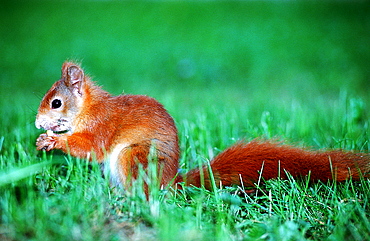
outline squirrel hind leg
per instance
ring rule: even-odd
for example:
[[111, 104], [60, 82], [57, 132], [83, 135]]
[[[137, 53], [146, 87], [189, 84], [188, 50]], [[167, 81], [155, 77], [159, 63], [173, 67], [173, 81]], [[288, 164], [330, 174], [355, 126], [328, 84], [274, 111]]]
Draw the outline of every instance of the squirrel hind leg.
[[[166, 155], [161, 155], [161, 152], [157, 149], [153, 156], [151, 153], [151, 146], [144, 144], [133, 144], [129, 145], [125, 144], [118, 144], [112, 151], [105, 164], [110, 171], [110, 177], [114, 184], [118, 184], [126, 188], [129, 188], [133, 180], [139, 179], [139, 175], [140, 165], [148, 177], [156, 178], [154, 181], [161, 185], [167, 185], [177, 173], [178, 166], [174, 164], [169, 166], [170, 161]], [[155, 168], [156, 175], [152, 176], [150, 168]], [[155, 164], [155, 166], [149, 165], [149, 163]], [[145, 183], [146, 189], [147, 187], [147, 183]]]

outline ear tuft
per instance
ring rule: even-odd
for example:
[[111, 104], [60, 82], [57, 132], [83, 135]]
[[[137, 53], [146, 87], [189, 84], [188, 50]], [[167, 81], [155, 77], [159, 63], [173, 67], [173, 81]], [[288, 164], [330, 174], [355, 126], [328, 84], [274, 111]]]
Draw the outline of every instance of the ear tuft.
[[66, 61], [65, 61], [62, 66], [62, 78], [67, 78], [68, 73], [68, 69], [72, 66], [76, 66], [76, 67], [80, 68], [79, 64], [74, 62]]

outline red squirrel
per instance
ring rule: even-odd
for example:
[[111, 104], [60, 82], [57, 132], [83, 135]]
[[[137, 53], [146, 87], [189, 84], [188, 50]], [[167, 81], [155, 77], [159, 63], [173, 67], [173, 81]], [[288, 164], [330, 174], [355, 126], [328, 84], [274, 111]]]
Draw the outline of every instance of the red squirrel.
[[[116, 184], [127, 186], [128, 177], [136, 178], [138, 174], [138, 166], [140, 162], [144, 168], [148, 166], [148, 155], [153, 147], [155, 150], [161, 176], [160, 185], [166, 185], [175, 179], [175, 183], [181, 182], [200, 187], [202, 182], [209, 190], [212, 186], [207, 166], [189, 171], [183, 176], [178, 174], [179, 162], [179, 153], [178, 134], [174, 121], [162, 105], [153, 98], [141, 95], [127, 95], [113, 96], [93, 83], [78, 64], [71, 62], [65, 62], [62, 67], [61, 79], [54, 83], [41, 101], [35, 123], [37, 128], [44, 128], [48, 133], [40, 134], [36, 142], [37, 150], [46, 150], [59, 149], [73, 156], [97, 161], [109, 167], [111, 178]], [[343, 181], [350, 177], [356, 180], [370, 171], [370, 155], [365, 153], [355, 153], [338, 150], [330, 151], [313, 151], [272, 142], [255, 140], [248, 143], [242, 142], [236, 144], [227, 149], [214, 158], [210, 163], [216, 185], [228, 186], [233, 185], [242, 185], [252, 188], [261, 176], [265, 180], [279, 177], [286, 178], [285, 170], [295, 177], [310, 175], [311, 180], [332, 180]], [[204, 175], [204, 182], [201, 181], [201, 171]]]

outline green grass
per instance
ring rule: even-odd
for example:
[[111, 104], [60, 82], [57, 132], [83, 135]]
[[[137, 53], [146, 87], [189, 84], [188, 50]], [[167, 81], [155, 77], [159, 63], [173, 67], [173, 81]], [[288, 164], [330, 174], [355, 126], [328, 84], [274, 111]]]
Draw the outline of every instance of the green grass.
[[154, 179], [149, 200], [146, 199], [138, 182], [129, 193], [111, 187], [106, 179], [102, 177], [99, 165], [70, 157], [59, 152], [45, 153], [35, 151], [35, 140], [40, 133], [33, 124], [41, 97], [59, 76], [60, 66], [65, 59], [80, 59], [83, 65], [99, 84], [115, 95], [123, 92], [153, 96], [163, 103], [175, 119], [179, 130], [181, 150], [181, 168], [187, 170], [207, 161], [224, 149], [241, 139], [250, 140], [261, 137], [280, 139], [299, 146], [329, 149], [338, 148], [368, 152], [370, 148], [369, 139], [368, 89], [370, 53], [369, 44], [370, 8], [368, 2], [310, 2], [207, 1], [175, 2], [149, 1], [141, 2], [97, 1], [76, 3], [72, 1], [30, 1], [20, 2], [6, 1], [0, 9], [1, 62], [0, 72], [0, 240], [278, 240], [370, 240], [370, 180], [340, 183], [308, 183], [304, 180], [271, 180], [260, 186], [256, 193], [248, 193], [242, 188], [226, 188], [211, 191], [195, 188], [175, 192], [170, 189], [158, 190]]

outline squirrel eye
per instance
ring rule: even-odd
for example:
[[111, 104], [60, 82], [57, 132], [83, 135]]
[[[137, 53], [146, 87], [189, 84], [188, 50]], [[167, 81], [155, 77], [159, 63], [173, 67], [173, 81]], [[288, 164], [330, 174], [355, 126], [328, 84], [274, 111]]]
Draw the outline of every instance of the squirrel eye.
[[54, 99], [51, 104], [52, 109], [56, 109], [61, 107], [62, 103], [63, 102], [59, 99]]

